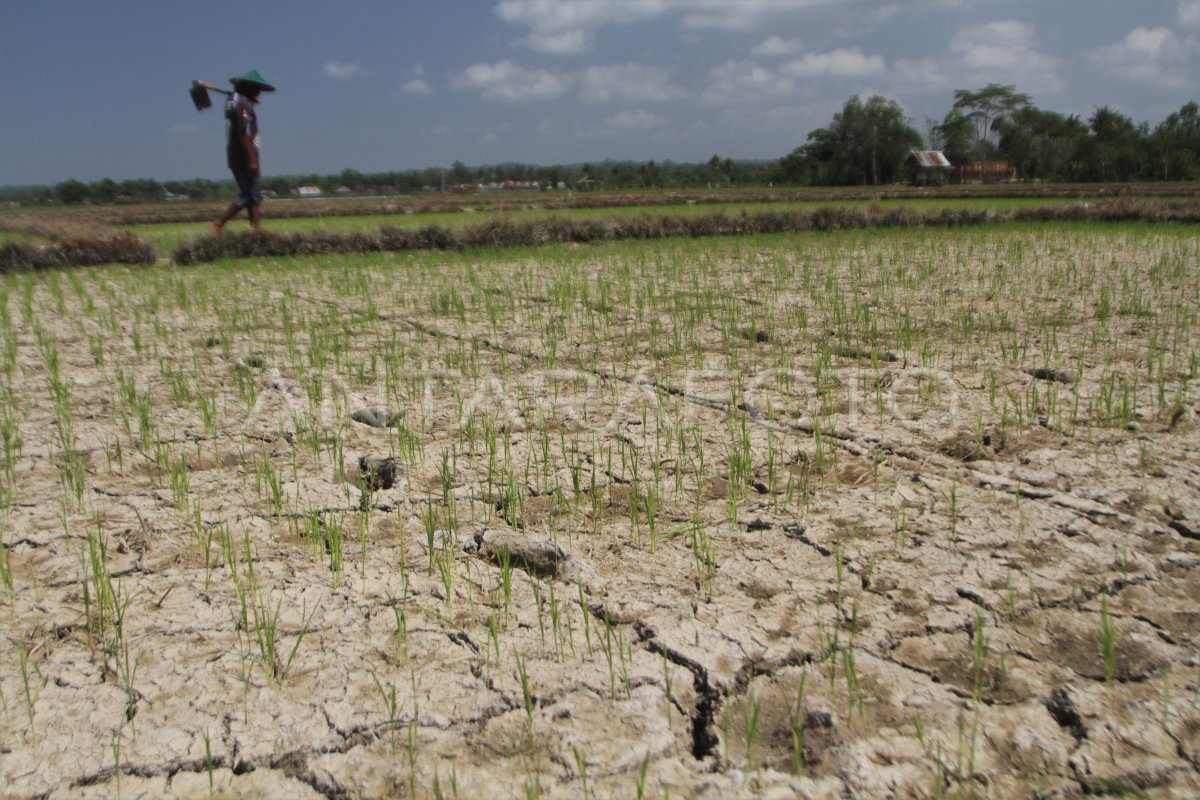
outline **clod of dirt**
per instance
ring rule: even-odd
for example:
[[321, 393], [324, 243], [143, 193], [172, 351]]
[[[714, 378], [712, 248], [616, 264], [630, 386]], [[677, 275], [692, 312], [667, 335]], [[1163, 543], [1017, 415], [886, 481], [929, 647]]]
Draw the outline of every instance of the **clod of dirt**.
[[261, 369], [264, 365], [265, 362], [262, 356], [258, 354], [251, 354], [237, 361], [239, 367], [257, 369]]
[[1069, 731], [1078, 742], [1087, 737], [1087, 730], [1069, 692], [1066, 687], [1060, 686], [1054, 690], [1046, 700], [1045, 707], [1050, 714], [1061, 727]]
[[766, 330], [755, 328], [742, 329], [742, 335], [748, 340], [758, 343], [769, 343], [771, 339], [770, 335]]
[[506, 558], [514, 565], [529, 573], [542, 577], [555, 577], [561, 563], [569, 560], [569, 554], [555, 543], [542, 539], [528, 539], [500, 531], [484, 530], [476, 535], [480, 556], [498, 564]]
[[1192, 406], [1184, 405], [1180, 405], [1174, 411], [1169, 423], [1168, 430], [1174, 431], [1176, 427], [1182, 424], [1186, 425], [1192, 423], [1195, 417], [1195, 412]]
[[365, 488], [372, 490], [391, 489], [395, 484], [398, 470], [396, 459], [390, 456], [361, 456], [358, 461], [361, 485]]
[[900, 359], [896, 353], [889, 351], [875, 351], [868, 349], [851, 346], [840, 346], [833, 349], [833, 354], [839, 357], [853, 359], [863, 359], [872, 360], [880, 362], [895, 362]]
[[546, 539], [530, 538], [504, 531], [484, 528], [474, 534], [474, 547], [480, 557], [498, 565], [506, 558], [510, 564], [532, 575], [543, 578], [555, 578], [569, 582], [580, 582], [589, 592], [596, 591], [600, 586], [599, 575], [592, 566], [573, 556], [564, 548]]
[[981, 438], [968, 431], [961, 431], [938, 444], [938, 449], [947, 455], [965, 462], [970, 462], [982, 460], [991, 460], [995, 458], [995, 450], [989, 446], [990, 437]]
[[1026, 372], [1036, 379], [1057, 382], [1065, 384], [1072, 384], [1076, 381], [1076, 377], [1074, 373], [1069, 371], [1042, 367], [1031, 369]]
[[394, 427], [397, 421], [396, 416], [379, 407], [366, 407], [356, 411], [351, 414], [351, 420], [376, 428]]

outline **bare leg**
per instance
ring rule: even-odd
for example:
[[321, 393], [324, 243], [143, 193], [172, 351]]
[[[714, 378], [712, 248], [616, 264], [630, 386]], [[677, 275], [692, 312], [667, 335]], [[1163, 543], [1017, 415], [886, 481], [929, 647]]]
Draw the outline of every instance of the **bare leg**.
[[212, 231], [214, 235], [220, 235], [225, 224], [237, 214], [242, 208], [235, 203], [231, 203], [222, 216], [211, 223]]
[[250, 205], [248, 210], [253, 231], [256, 233], [261, 233], [261, 211], [259, 205]]

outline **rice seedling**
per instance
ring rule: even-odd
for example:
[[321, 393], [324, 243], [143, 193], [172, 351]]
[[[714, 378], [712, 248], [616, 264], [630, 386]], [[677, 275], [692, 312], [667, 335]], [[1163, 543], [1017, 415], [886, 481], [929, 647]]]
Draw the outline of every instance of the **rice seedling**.
[[638, 773], [635, 785], [635, 795], [638, 800], [644, 800], [645, 794], [646, 782], [650, 758], [650, 753], [647, 751], [641, 763]]
[[113, 592], [113, 634], [112, 655], [116, 663], [116, 671], [121, 681], [126, 696], [125, 719], [132, 724], [136, 713], [136, 704], [139, 696], [134, 686], [139, 662], [135, 656], [131, 660], [130, 643], [126, 628], [126, 619], [129, 608], [138, 593], [123, 595], [119, 580]]
[[250, 610], [252, 617], [248, 621], [252, 630], [263, 670], [269, 684], [275, 685], [284, 683], [301, 644], [309, 631], [312, 619], [319, 607], [315, 605], [313, 611], [308, 613], [306, 605], [301, 614], [301, 626], [295, 634], [295, 640], [285, 658], [281, 658], [280, 642], [281, 634], [278, 627], [282, 606], [283, 598], [279, 598], [272, 609], [268, 598], [264, 598], [261, 592], [251, 584], [253, 593], [251, 599]]
[[398, 713], [396, 690], [394, 683], [390, 685], [389, 690], [385, 690], [382, 683], [374, 671], [369, 672], [383, 700], [388, 717], [388, 727], [390, 738], [391, 750], [394, 754], [396, 747], [396, 740]]
[[531, 748], [533, 740], [533, 714], [534, 702], [524, 661], [521, 657], [520, 653], [514, 650], [513, 655], [516, 666], [517, 674], [522, 694], [522, 704], [526, 715], [527, 731]]
[[1108, 609], [1107, 596], [1105, 593], [1101, 598], [1100, 621], [1100, 633], [1098, 638], [1103, 664], [1105, 682], [1111, 695], [1115, 673], [1117, 645], [1117, 633]]
[[4, 542], [4, 534], [7, 521], [4, 517], [0, 517], [0, 584], [11, 601], [15, 596], [15, 590], [10, 552], [10, 546]]
[[34, 714], [34, 707], [42, 690], [48, 682], [48, 678], [42, 674], [37, 665], [33, 663], [24, 641], [19, 641], [18, 646], [18, 661], [22, 691], [25, 701], [26, 710], [31, 734], [35, 733]]
[[587, 763], [585, 758], [578, 748], [572, 746], [572, 754], [574, 758], [580, 781], [581, 795], [585, 800], [589, 797], [589, 792], [587, 780]]
[[118, 799], [120, 798], [121, 775], [122, 771], [121, 748], [121, 729], [117, 728], [112, 731], [110, 738], [110, 747], [113, 757], [113, 762], [112, 773], [115, 785], [115, 792]]
[[981, 700], [988, 681], [988, 661], [990, 645], [984, 629], [985, 623], [981, 609], [977, 609], [972, 634], [973, 695], [976, 702]]
[[406, 749], [408, 765], [409, 785], [409, 797], [416, 797], [416, 744], [417, 718], [415, 712], [408, 724], [406, 730]]
[[745, 767], [748, 771], [753, 766], [753, 749], [757, 735], [761, 711], [761, 702], [758, 698], [751, 695], [749, 699], [749, 709], [745, 719], [744, 743], [745, 751]]
[[209, 796], [212, 797], [214, 793], [214, 760], [212, 754], [210, 738], [207, 726], [202, 732], [202, 736], [204, 743], [204, 750], [205, 768], [208, 784]]
[[791, 708], [791, 722], [790, 726], [791, 740], [791, 773], [798, 776], [803, 774], [805, 763], [805, 725], [806, 721], [804, 703], [805, 686], [807, 677], [807, 666], [803, 666], [797, 685], [796, 696]]

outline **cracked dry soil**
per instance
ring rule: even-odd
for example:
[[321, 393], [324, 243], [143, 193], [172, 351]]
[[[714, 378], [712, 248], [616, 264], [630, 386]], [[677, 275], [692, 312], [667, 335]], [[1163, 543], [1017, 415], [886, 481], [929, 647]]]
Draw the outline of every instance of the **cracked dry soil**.
[[0, 596], [0, 795], [16, 797], [530, 797], [1068, 797], [1123, 790], [1179, 799], [1200, 793], [1200, 670], [1197, 666], [1200, 538], [1200, 436], [1194, 423], [1198, 238], [1176, 229], [1127, 226], [835, 234], [464, 254], [425, 254], [6, 276], [0, 304], [5, 329], [3, 545], [10, 582]]

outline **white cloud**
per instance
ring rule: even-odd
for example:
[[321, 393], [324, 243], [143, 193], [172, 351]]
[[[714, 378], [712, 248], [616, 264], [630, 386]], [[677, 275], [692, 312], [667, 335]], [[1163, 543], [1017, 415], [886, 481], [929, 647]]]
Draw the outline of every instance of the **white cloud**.
[[882, 57], [875, 55], [867, 56], [858, 49], [846, 49], [840, 48], [827, 53], [809, 53], [780, 67], [781, 73], [796, 78], [835, 77], [863, 77], [880, 74], [886, 71], [886, 66]]
[[1196, 28], [1200, 27], [1200, 0], [1180, 0], [1178, 7], [1178, 20], [1180, 25], [1186, 27], [1192, 27]]
[[668, 121], [664, 118], [644, 110], [625, 110], [604, 119], [602, 124], [607, 128], [622, 131], [644, 131], [663, 127]]
[[936, 59], [927, 57], [915, 59], [898, 59], [894, 62], [890, 71], [891, 75], [898, 84], [911, 88], [916, 88], [924, 90], [943, 90], [950, 87], [957, 77], [941, 63]]
[[964, 28], [955, 33], [950, 42], [951, 60], [946, 66], [947, 70], [958, 77], [959, 83], [974, 84], [1000, 83], [1021, 86], [1035, 86], [1044, 92], [1060, 91], [1063, 85], [1056, 72], [1057, 60], [1036, 50], [1036, 32], [1031, 24], [1015, 20], [1006, 20]]
[[485, 99], [512, 101], [552, 100], [577, 86], [579, 101], [587, 103], [599, 103], [619, 101], [648, 102], [663, 102], [687, 97], [687, 91], [671, 82], [668, 71], [662, 68], [631, 63], [588, 67], [582, 71], [557, 73], [543, 69], [522, 67], [507, 59], [493, 64], [474, 64], [464, 71], [449, 84], [455, 89], [479, 91]]
[[561, 31], [613, 23], [632, 23], [656, 17], [665, 13], [669, 4], [666, 0], [502, 0], [495, 8], [495, 12], [503, 21], [524, 24], [537, 31]]
[[364, 74], [361, 65], [356, 63], [347, 63], [335, 61], [328, 61], [323, 66], [323, 72], [329, 77], [340, 80], [349, 80]]
[[569, 80], [545, 70], [520, 67], [507, 59], [493, 64], [478, 63], [470, 66], [450, 84], [457, 89], [479, 91], [485, 99], [517, 102], [555, 99], [566, 90]]
[[608, 24], [634, 24], [658, 17], [665, 13], [669, 4], [666, 0], [503, 0], [494, 7], [495, 14], [503, 21], [525, 27], [529, 30], [529, 35], [517, 42], [534, 51], [556, 55], [572, 55], [590, 51], [594, 46], [593, 30]]
[[[692, 32], [716, 31], [739, 32], [766, 29], [805, 12], [853, 7], [855, 16], [860, 23], [879, 22], [898, 12], [898, 0], [501, 0], [494, 6], [494, 13], [503, 22], [526, 28], [530, 34], [516, 42], [539, 52], [563, 55], [585, 52], [593, 49], [595, 31], [607, 25], [632, 25], [659, 19], [675, 18], [683, 31]], [[960, 5], [965, 0], [907, 0], [910, 6], [942, 7]], [[788, 55], [793, 50], [783, 53], [761, 52], [756, 55]], [[769, 48], [778, 45], [769, 40], [763, 44]], [[778, 44], [787, 45], [781, 38]]]
[[802, 49], [801, 41], [797, 38], [785, 39], [777, 35], [772, 35], [756, 46], [751, 51], [753, 55], [767, 57], [794, 55]]
[[711, 105], [723, 105], [734, 102], [745, 102], [770, 97], [784, 96], [792, 92], [795, 85], [793, 80], [770, 69], [765, 68], [753, 61], [737, 61], [731, 60], [712, 69], [709, 76], [709, 84], [702, 97], [705, 103]]
[[556, 32], [534, 32], [520, 41], [533, 51], [554, 55], [573, 55], [591, 51], [594, 46], [594, 38], [591, 32], [580, 28]]
[[427, 96], [432, 94], [432, 88], [425, 80], [418, 78], [414, 78], [403, 83], [401, 88], [405, 92], [412, 95]]
[[1139, 27], [1129, 32], [1122, 41], [1099, 49], [1089, 55], [1089, 61], [1099, 70], [1111, 76], [1157, 88], [1190, 89], [1196, 86], [1197, 55], [1200, 55], [1200, 44], [1194, 36], [1181, 37], [1173, 31], [1164, 27], [1149, 28]]
[[682, 19], [682, 26], [687, 30], [702, 30], [713, 29], [729, 31], [742, 31], [754, 29], [767, 13], [786, 11], [809, 6], [828, 4], [832, 0], [693, 0], [678, 4], [686, 10]]
[[608, 102], [615, 99], [648, 102], [661, 102], [681, 97], [687, 94], [684, 90], [671, 84], [666, 69], [628, 63], [616, 65], [588, 67], [579, 77], [579, 98], [585, 102]]

